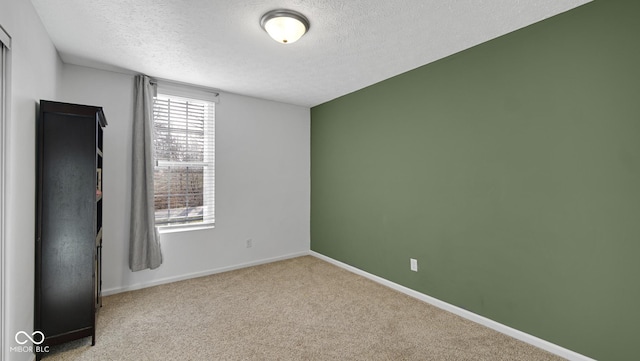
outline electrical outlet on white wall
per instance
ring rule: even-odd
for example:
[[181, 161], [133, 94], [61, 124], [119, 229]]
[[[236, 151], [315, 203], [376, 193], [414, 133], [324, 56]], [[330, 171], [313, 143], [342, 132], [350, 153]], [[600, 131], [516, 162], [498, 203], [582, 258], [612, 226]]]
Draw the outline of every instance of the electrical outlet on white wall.
[[246, 240], [246, 248], [251, 248], [253, 245], [253, 240], [250, 238]]

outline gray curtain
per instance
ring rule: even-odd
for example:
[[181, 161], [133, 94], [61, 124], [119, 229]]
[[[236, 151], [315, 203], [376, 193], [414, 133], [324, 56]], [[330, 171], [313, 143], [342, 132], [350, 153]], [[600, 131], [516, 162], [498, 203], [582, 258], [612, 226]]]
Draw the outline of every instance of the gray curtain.
[[134, 101], [132, 171], [130, 244], [129, 265], [132, 272], [147, 269], [154, 269], [160, 266], [162, 262], [162, 257], [157, 230], [155, 226], [154, 199], [154, 190], [153, 177], [154, 173], [153, 138], [153, 99], [155, 88], [148, 76], [138, 75], [135, 80]]

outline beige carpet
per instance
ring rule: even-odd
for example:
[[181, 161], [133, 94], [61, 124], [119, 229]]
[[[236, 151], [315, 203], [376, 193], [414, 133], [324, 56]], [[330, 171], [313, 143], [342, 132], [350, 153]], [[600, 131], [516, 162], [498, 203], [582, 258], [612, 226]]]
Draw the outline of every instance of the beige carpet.
[[105, 297], [98, 319], [97, 343], [92, 347], [88, 338], [52, 348], [46, 360], [341, 360], [562, 360], [559, 357], [429, 305], [315, 258], [308, 256]]

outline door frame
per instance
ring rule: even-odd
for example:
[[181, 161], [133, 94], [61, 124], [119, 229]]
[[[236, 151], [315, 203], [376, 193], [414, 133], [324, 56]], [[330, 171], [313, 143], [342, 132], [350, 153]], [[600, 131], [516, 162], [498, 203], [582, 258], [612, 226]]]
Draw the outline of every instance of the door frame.
[[7, 283], [6, 264], [6, 194], [5, 190], [6, 182], [6, 145], [7, 137], [6, 133], [9, 116], [10, 94], [9, 77], [11, 38], [0, 23], [0, 286], [0, 351], [0, 360], [4, 361], [8, 359], [7, 346], [6, 306], [6, 287]]

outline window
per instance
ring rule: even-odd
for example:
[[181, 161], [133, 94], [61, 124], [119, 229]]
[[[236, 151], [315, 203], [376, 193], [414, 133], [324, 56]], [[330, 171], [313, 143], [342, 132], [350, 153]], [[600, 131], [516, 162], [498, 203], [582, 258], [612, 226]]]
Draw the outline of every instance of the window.
[[164, 93], [161, 84], [153, 104], [154, 127], [154, 143], [156, 163], [154, 174], [154, 187], [155, 221], [157, 226], [213, 226], [214, 222], [214, 122], [215, 102]]

